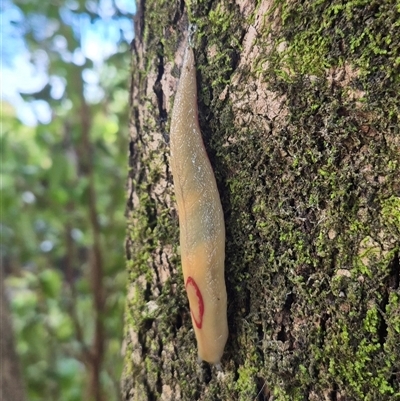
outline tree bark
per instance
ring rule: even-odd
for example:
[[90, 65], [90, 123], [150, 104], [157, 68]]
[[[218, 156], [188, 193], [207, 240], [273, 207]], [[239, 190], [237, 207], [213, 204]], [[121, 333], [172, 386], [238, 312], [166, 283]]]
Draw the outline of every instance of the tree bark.
[[[130, 277], [125, 326], [125, 368], [122, 383], [124, 400], [392, 400], [400, 395], [400, 265], [400, 138], [399, 133], [400, 85], [400, 43], [396, 33], [400, 17], [395, 1], [345, 3], [335, 0], [330, 2], [262, 0], [256, 6], [249, 0], [190, 2], [190, 9], [182, 2], [139, 1], [133, 52], [131, 99], [131, 122], [127, 213], [128, 229], [126, 248]], [[169, 125], [174, 95], [188, 35], [188, 15], [197, 28], [194, 43], [197, 71], [199, 117], [205, 145], [215, 172], [225, 216], [227, 241], [225, 272], [228, 296], [229, 338], [222, 361], [222, 375], [206, 364], [198, 365], [196, 344], [180, 267], [177, 215], [169, 163]]]
[[4, 278], [4, 273], [0, 271], [0, 399], [3, 401], [25, 401], [25, 392], [18, 358], [15, 350], [13, 330], [10, 313], [5, 293]]

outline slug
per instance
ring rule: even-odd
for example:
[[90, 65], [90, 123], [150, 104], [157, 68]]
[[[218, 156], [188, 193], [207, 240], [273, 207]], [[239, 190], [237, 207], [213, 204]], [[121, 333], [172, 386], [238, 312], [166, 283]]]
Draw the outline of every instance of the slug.
[[170, 160], [177, 203], [179, 221], [181, 258], [184, 281], [190, 307], [192, 321], [197, 341], [199, 362], [203, 360], [215, 365], [220, 369], [220, 362], [228, 336], [227, 313], [227, 296], [224, 277], [225, 243], [225, 228], [222, 207], [213, 171], [204, 146], [198, 120], [196, 74], [193, 50], [189, 45], [186, 50], [171, 117], [170, 150], [171, 156]]

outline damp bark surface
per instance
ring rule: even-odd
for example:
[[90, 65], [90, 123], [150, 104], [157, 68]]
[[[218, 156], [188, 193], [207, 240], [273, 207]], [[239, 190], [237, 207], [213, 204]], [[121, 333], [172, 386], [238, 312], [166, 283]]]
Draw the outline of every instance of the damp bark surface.
[[[375, 2], [260, 1], [257, 6], [248, 0], [190, 2], [190, 8], [183, 2], [152, 1], [139, 1], [132, 52], [131, 120], [127, 190], [127, 267], [129, 274], [124, 343], [125, 367], [122, 379], [123, 400], [393, 400], [400, 395], [400, 291], [399, 287], [400, 211], [400, 69], [399, 8], [395, 1]], [[197, 68], [199, 119], [204, 141], [217, 181], [226, 223], [226, 255], [225, 274], [228, 298], [229, 337], [222, 360], [223, 374], [206, 364], [197, 364], [197, 350], [180, 264], [178, 220], [169, 160], [169, 135], [171, 111], [188, 33], [189, 20], [198, 27], [193, 41]]]

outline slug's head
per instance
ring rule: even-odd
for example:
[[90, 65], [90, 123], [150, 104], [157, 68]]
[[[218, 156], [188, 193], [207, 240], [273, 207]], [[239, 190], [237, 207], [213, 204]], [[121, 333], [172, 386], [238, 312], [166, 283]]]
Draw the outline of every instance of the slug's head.
[[[223, 372], [222, 367], [220, 361], [219, 362], [213, 363], [211, 364], [214, 365], [216, 370], [218, 371], [216, 372]], [[199, 355], [197, 361], [200, 365], [203, 361], [203, 360]]]

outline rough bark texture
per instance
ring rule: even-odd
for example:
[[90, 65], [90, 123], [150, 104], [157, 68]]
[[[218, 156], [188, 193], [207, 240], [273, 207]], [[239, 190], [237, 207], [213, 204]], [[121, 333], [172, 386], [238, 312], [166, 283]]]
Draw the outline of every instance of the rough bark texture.
[[[252, 1], [191, 1], [189, 10], [182, 0], [177, 2], [154, 0], [139, 4], [133, 53], [131, 103], [130, 173], [128, 183], [128, 230], [126, 246], [130, 278], [126, 316], [125, 367], [122, 390], [126, 400], [392, 400], [400, 396], [400, 291], [399, 287], [400, 209], [400, 135], [399, 131], [400, 83], [399, 3], [395, 1], [297, 1], [263, 0], [256, 7]], [[188, 14], [197, 27], [195, 39], [200, 125], [218, 183], [226, 221], [226, 274], [230, 336], [222, 362], [224, 374], [197, 363], [197, 352], [180, 267], [177, 220], [170, 169], [168, 140], [171, 108], [187, 37]]]

